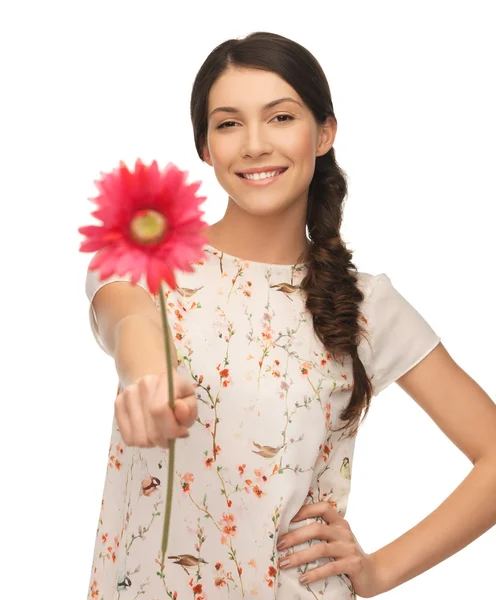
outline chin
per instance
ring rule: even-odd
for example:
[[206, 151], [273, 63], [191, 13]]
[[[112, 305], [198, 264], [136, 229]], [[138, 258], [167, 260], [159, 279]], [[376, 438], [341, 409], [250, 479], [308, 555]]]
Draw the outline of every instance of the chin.
[[286, 200], [279, 202], [270, 200], [258, 203], [252, 202], [239, 202], [234, 200], [239, 207], [245, 212], [257, 217], [271, 217], [282, 213], [291, 206], [292, 202]]

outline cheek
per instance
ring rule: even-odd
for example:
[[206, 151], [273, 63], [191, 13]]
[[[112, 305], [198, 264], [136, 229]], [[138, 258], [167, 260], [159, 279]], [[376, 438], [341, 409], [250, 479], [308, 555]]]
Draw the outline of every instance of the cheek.
[[299, 134], [290, 140], [288, 140], [287, 148], [291, 155], [300, 160], [313, 160], [315, 152], [314, 151], [315, 142], [311, 131], [304, 130], [299, 132]]
[[211, 158], [214, 164], [216, 163], [220, 166], [224, 166], [232, 158], [234, 150], [234, 145], [232, 140], [230, 141], [228, 136], [224, 136], [212, 135], [209, 141], [209, 150]]

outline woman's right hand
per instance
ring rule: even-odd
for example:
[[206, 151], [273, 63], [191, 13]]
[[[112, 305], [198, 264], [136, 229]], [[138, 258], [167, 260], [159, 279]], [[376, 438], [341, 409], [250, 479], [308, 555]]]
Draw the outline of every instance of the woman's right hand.
[[168, 449], [168, 439], [182, 438], [190, 436], [188, 429], [196, 421], [198, 414], [198, 409], [195, 391], [191, 383], [181, 376], [173, 368], [174, 404], [174, 412], [169, 405], [167, 376], [165, 373], [147, 374], [135, 381], [117, 395], [115, 402], [115, 415], [123, 441], [126, 445], [149, 448], [157, 446]]

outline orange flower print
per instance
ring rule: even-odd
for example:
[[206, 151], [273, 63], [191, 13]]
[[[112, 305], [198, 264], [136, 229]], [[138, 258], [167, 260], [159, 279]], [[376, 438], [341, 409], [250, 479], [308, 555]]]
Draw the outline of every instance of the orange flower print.
[[220, 570], [222, 567], [222, 563], [218, 562], [215, 565], [215, 569], [218, 570]]
[[212, 457], [205, 459], [205, 465], [207, 468], [211, 468], [214, 460]]
[[115, 461], [115, 468], [118, 470], [120, 470], [122, 466], [122, 464], [117, 458]]
[[221, 537], [221, 544], [227, 544], [229, 537], [234, 537], [236, 534], [237, 527], [234, 521], [234, 516], [230, 513], [223, 513], [223, 517], [219, 523], [222, 528], [223, 535]]
[[312, 364], [309, 362], [307, 361], [306, 360], [300, 368], [301, 372], [303, 375], [307, 375], [309, 371], [312, 367]]
[[220, 577], [221, 578], [216, 578], [214, 581], [216, 587], [221, 587], [225, 585], [226, 585], [226, 581], [224, 578]]
[[222, 383], [222, 387], [226, 387], [232, 382], [229, 378], [229, 370], [228, 368], [220, 369], [220, 363], [217, 367]]
[[238, 470], [241, 477], [244, 473], [245, 467], [246, 469], [246, 464], [242, 464], [244, 465], [238, 465]]
[[197, 585], [193, 587], [193, 592], [196, 594], [201, 594], [202, 592], [202, 584], [197, 584]]
[[252, 568], [256, 568], [257, 564], [255, 558], [252, 558], [252, 559], [248, 561], [248, 565], [254, 567]]
[[253, 488], [253, 492], [260, 498], [264, 496], [265, 495], [263, 491], [257, 486], [254, 486]]
[[185, 473], [181, 479], [181, 485], [184, 493], [190, 491], [190, 483], [194, 482], [194, 476], [193, 474], [188, 472], [189, 473]]
[[99, 592], [98, 586], [98, 582], [95, 580], [93, 580], [91, 587], [91, 600], [98, 600]]
[[331, 406], [329, 402], [326, 402], [325, 407], [325, 414], [326, 424], [328, 424], [330, 420], [331, 408]]
[[184, 338], [184, 331], [181, 325], [177, 322], [174, 325], [174, 329], [176, 333], [175, 336], [176, 339], [180, 341]]
[[331, 441], [330, 445], [324, 444], [319, 447], [319, 450], [323, 451], [322, 452], [322, 457], [324, 461], [325, 462], [326, 462], [329, 456], [331, 451], [333, 448], [332, 442]]
[[106, 542], [108, 537], [108, 533], [106, 533], [102, 535], [102, 543], [105, 544]]
[[268, 569], [268, 573], [266, 577], [266, 581], [269, 587], [273, 587], [275, 582], [275, 578], [277, 574], [277, 570], [271, 565]]

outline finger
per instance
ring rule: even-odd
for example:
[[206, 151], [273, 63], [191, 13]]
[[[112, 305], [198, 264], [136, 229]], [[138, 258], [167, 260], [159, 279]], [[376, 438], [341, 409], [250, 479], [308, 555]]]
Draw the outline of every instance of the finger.
[[180, 437], [188, 437], [189, 433], [188, 429], [179, 423], [177, 421], [174, 413], [166, 403], [161, 404], [163, 405], [156, 406], [152, 409], [151, 413], [157, 427], [161, 433], [163, 435], [169, 439], [174, 439]]
[[293, 518], [292, 521], [297, 521], [312, 517], [321, 517], [328, 525], [343, 523], [345, 520], [329, 502], [321, 501], [323, 502], [310, 503], [302, 506]]
[[348, 576], [356, 571], [356, 560], [352, 558], [346, 558], [335, 561], [331, 561], [322, 566], [309, 570], [303, 575], [299, 579], [301, 583], [308, 584], [318, 580], [324, 579], [327, 577], [343, 574]]
[[126, 445], [130, 445], [131, 437], [131, 427], [128, 415], [127, 414], [125, 402], [122, 394], [119, 394], [116, 399], [114, 405], [114, 415], [117, 422], [120, 434], [123, 441]]
[[179, 376], [176, 384], [177, 388], [175, 405], [181, 406], [181, 403], [184, 403], [185, 407], [181, 407], [178, 416], [181, 420], [182, 425], [189, 427], [198, 419], [198, 405], [194, 389], [191, 383]]
[[317, 542], [309, 548], [280, 557], [279, 562], [281, 568], [290, 568], [311, 563], [322, 558], [331, 558], [336, 559], [349, 557], [352, 553], [354, 549], [351, 545], [344, 542]]
[[131, 394], [125, 395], [126, 412], [128, 414], [131, 431], [131, 436], [132, 442], [130, 445], [141, 447], [152, 447], [153, 445], [147, 435], [142, 406], [140, 395], [142, 390], [133, 389]]
[[143, 406], [143, 412], [147, 436], [154, 446], [157, 446], [165, 449], [168, 448], [168, 439], [158, 427], [148, 407], [149, 406]]
[[183, 437], [189, 435], [187, 428], [179, 424], [176, 419], [174, 412], [170, 408], [168, 403], [167, 382], [165, 377], [160, 380], [155, 393], [151, 399], [149, 408], [151, 416], [160, 434], [168, 439], [174, 439], [178, 437]]
[[193, 407], [191, 402], [188, 402], [186, 398], [184, 399], [176, 399], [174, 403], [174, 412], [177, 420], [182, 426], [189, 427], [193, 425], [197, 418], [197, 413], [196, 400], [194, 400]]
[[324, 540], [325, 541], [339, 541], [339, 534], [334, 530], [336, 529], [320, 522], [315, 521], [300, 527], [278, 538], [277, 549], [282, 550], [302, 543], [312, 539]]

